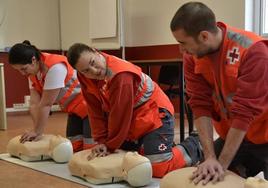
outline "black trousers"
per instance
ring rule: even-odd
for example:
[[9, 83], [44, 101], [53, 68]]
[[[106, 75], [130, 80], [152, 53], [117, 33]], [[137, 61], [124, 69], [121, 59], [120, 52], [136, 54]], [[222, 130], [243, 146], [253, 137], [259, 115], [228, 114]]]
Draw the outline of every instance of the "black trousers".
[[[243, 141], [237, 153], [234, 158], [229, 167], [229, 170], [238, 171], [242, 177], [251, 177], [256, 175], [263, 170], [265, 179], [268, 180], [268, 144], [255, 144], [248, 141]], [[225, 142], [223, 139], [219, 138], [214, 142], [215, 152], [217, 156], [219, 156]]]
[[83, 135], [83, 138], [91, 138], [91, 131], [89, 123], [88, 117], [87, 117], [83, 119], [75, 114], [69, 114], [68, 116], [66, 132], [66, 136], [68, 137], [72, 137], [78, 135]]

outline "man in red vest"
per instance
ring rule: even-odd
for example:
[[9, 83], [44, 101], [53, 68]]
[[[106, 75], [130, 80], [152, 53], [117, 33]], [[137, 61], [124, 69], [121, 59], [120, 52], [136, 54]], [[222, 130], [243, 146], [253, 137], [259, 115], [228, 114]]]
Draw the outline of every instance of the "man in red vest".
[[167, 173], [176, 169], [196, 164], [202, 157], [202, 152], [199, 146], [199, 141], [197, 136], [191, 136], [179, 145], [173, 147], [174, 131], [174, 109], [169, 99], [155, 82], [147, 75], [143, 73], [139, 67], [131, 63], [116, 57], [98, 51], [84, 44], [77, 43], [71, 46], [68, 52], [68, 61], [78, 72], [78, 76], [84, 97], [88, 105], [88, 109], [90, 117], [90, 123], [92, 131], [92, 137], [97, 144], [92, 148], [94, 156], [89, 156], [89, 158], [97, 156], [105, 156], [117, 149], [132, 150], [142, 151], [143, 148], [143, 154], [152, 162], [153, 174], [154, 177], [162, 177]]
[[[180, 7], [173, 17], [170, 26], [174, 37], [180, 44], [180, 49], [183, 53], [183, 57], [187, 92], [189, 96], [189, 103], [192, 108], [195, 119], [195, 124], [199, 134], [204, 153], [205, 160], [200, 164], [192, 177], [195, 184], [201, 181], [205, 184], [210, 181], [216, 182], [222, 180], [224, 176], [224, 171], [229, 168], [245, 176], [253, 176], [264, 170], [265, 178], [268, 179], [268, 64], [268, 42], [253, 33], [237, 29], [220, 22], [216, 22], [214, 13], [205, 5], [199, 2], [189, 2]], [[213, 144], [213, 125], [220, 137]]]

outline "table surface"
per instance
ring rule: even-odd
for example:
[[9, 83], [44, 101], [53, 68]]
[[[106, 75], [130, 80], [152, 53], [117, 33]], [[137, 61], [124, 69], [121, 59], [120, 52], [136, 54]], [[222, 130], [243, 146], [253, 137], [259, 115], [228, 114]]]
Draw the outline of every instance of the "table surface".
[[135, 64], [160, 64], [171, 63], [182, 62], [182, 58], [177, 58], [173, 59], [158, 59], [142, 60], [126, 60], [128, 61]]

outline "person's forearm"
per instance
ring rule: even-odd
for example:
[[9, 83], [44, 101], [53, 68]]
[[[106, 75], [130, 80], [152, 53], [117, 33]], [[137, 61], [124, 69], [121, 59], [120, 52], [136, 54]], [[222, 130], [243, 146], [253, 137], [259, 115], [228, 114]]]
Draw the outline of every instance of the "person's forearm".
[[38, 106], [37, 104], [31, 104], [29, 109], [31, 117], [33, 121], [33, 122], [35, 126], [37, 122], [37, 118]]
[[239, 129], [231, 128], [230, 129], [227, 135], [223, 149], [218, 159], [219, 161], [222, 165], [224, 169], [227, 169], [238, 150], [247, 132]]
[[199, 135], [200, 140], [203, 150], [205, 159], [212, 158], [216, 158], [214, 149], [213, 136], [213, 128], [210, 117], [209, 117], [204, 116], [200, 117], [195, 120], [195, 124]]
[[37, 109], [36, 116], [36, 120], [34, 130], [37, 134], [42, 134], [48, 118], [51, 107], [50, 105], [45, 105], [43, 106], [39, 104]]

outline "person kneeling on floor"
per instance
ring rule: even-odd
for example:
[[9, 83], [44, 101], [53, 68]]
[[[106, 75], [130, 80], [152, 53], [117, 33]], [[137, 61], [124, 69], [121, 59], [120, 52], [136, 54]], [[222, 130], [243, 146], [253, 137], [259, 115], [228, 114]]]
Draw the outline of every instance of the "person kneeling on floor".
[[184, 167], [193, 165], [202, 158], [202, 154], [199, 143], [198, 137], [190, 137], [185, 142], [173, 147], [174, 131], [174, 111], [173, 106], [168, 98], [156, 83], [137, 66], [124, 60], [98, 51], [84, 44], [78, 43], [71, 46], [67, 53], [68, 61], [77, 72], [83, 94], [88, 106], [93, 140], [98, 143], [92, 149], [96, 156], [105, 156], [116, 149], [131, 150], [139, 150], [143, 147], [143, 154], [152, 162], [153, 177], [162, 177], [167, 173], [173, 170]]

